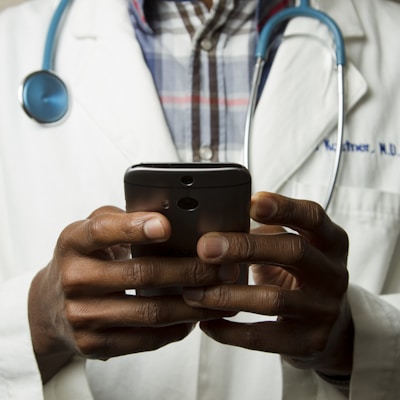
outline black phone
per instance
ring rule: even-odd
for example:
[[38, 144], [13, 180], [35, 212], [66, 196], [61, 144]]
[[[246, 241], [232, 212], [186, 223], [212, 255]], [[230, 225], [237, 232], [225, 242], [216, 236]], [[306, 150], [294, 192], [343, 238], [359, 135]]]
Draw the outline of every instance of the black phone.
[[248, 232], [250, 227], [250, 219], [249, 215], [251, 192], [251, 177], [249, 172], [243, 165], [232, 163], [153, 163], [134, 165], [127, 169], [124, 179], [126, 206], [126, 212], [145, 211], [155, 211], [164, 214], [171, 224], [171, 237], [164, 243], [132, 246], [132, 257], [151, 255], [182, 257], [196, 256], [196, 248], [198, 239], [204, 234], [211, 231], [222, 232]]

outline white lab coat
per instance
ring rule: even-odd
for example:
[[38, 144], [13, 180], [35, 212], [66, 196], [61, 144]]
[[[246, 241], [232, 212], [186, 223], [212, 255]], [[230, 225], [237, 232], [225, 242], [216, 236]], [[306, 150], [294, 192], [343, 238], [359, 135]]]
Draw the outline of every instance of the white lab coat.
[[[27, 317], [27, 296], [32, 276], [49, 261], [59, 232], [70, 222], [84, 218], [98, 206], [109, 204], [124, 207], [122, 177], [129, 164], [145, 161], [178, 161], [177, 155], [165, 122], [149, 72], [144, 63], [127, 14], [125, 0], [75, 0], [61, 33], [56, 58], [56, 70], [70, 88], [71, 103], [69, 116], [62, 124], [46, 127], [29, 120], [19, 106], [16, 93], [19, 83], [26, 75], [40, 67], [46, 31], [57, 0], [29, 0], [0, 12], [0, 381], [0, 399], [42, 399], [42, 387], [31, 347]], [[387, 0], [320, 0], [317, 4], [337, 21], [345, 36], [349, 61], [346, 74], [348, 115], [342, 168], [330, 211], [331, 218], [345, 228], [350, 236], [349, 268], [352, 282], [349, 297], [356, 328], [356, 338], [351, 393], [353, 399], [398, 399], [400, 395], [400, 247], [398, 242], [400, 225], [400, 131], [399, 36], [400, 4]], [[317, 21], [297, 19], [290, 23], [259, 104], [251, 148], [251, 168], [255, 190], [277, 191], [296, 197], [323, 200], [333, 164], [336, 116], [336, 71], [328, 46], [332, 39]], [[92, 361], [86, 367], [95, 398], [172, 399], [341, 399], [342, 395], [310, 371], [300, 371], [280, 364], [278, 356], [224, 346], [210, 340], [196, 330], [185, 340], [154, 352], [118, 358], [105, 363]], [[45, 388], [48, 399], [89, 399], [84, 364], [79, 360], [58, 374]], [[319, 36], [323, 41], [310, 38], [310, 34]]]

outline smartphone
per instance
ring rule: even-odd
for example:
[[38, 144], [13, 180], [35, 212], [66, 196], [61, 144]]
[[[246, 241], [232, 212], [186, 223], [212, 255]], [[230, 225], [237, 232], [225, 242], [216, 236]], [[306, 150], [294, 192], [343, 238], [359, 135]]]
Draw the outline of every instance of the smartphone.
[[132, 246], [132, 257], [151, 255], [177, 257], [192, 257], [197, 255], [196, 248], [198, 239], [204, 234], [211, 231], [222, 232], [248, 232], [250, 227], [250, 219], [249, 215], [251, 192], [251, 177], [249, 172], [243, 165], [231, 163], [154, 163], [134, 165], [127, 169], [124, 179], [126, 206], [126, 212], [145, 211], [154, 211], [162, 213], [169, 221], [171, 225], [171, 237], [164, 243]]

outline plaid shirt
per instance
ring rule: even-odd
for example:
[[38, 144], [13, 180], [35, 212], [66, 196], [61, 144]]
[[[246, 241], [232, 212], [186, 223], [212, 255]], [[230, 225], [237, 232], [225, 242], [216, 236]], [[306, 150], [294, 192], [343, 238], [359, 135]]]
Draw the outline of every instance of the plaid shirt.
[[131, 0], [130, 13], [133, 25], [147, 64], [152, 74], [168, 125], [179, 155], [182, 161], [222, 161], [241, 162], [245, 120], [254, 62], [254, 51], [259, 27], [275, 12], [289, 4], [288, 0], [269, 1], [247, 0], [215, 0], [210, 11], [201, 1], [169, 0]]

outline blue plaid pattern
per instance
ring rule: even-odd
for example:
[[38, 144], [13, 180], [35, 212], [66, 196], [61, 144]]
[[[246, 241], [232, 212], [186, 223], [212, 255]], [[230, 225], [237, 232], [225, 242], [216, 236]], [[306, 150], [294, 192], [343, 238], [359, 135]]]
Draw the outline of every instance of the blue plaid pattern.
[[272, 14], [287, 5], [290, 1], [229, 0], [216, 0], [209, 11], [201, 1], [141, 0], [130, 0], [130, 16], [147, 64], [151, 72], [170, 131], [182, 161], [222, 161], [241, 162], [245, 120], [254, 62], [254, 50], [259, 28]]

